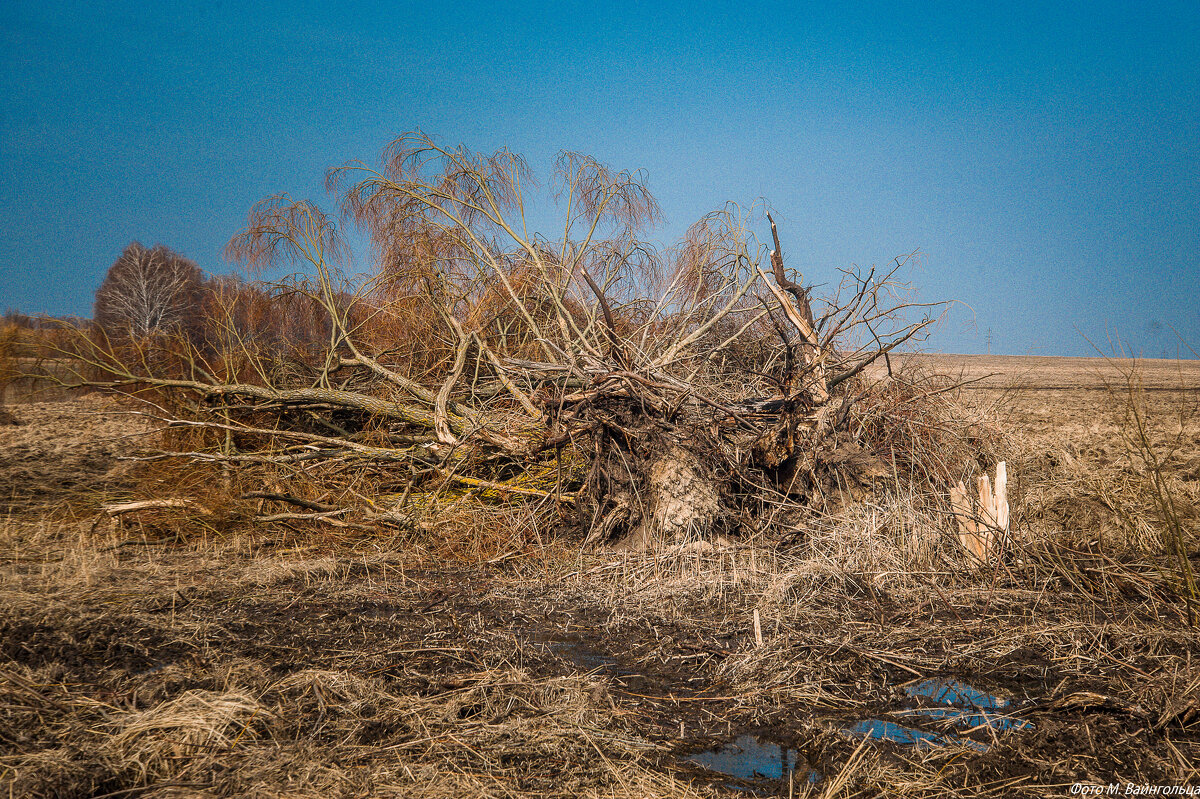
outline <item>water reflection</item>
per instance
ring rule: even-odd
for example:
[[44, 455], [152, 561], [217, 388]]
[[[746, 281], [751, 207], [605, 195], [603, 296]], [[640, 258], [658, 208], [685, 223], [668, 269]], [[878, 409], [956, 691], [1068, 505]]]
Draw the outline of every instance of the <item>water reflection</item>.
[[919, 708], [896, 712], [902, 716], [947, 721], [959, 729], [967, 730], [987, 728], [1002, 732], [1032, 728], [1032, 723], [1023, 719], [992, 713], [973, 713], [960, 708]]
[[874, 740], [889, 741], [918, 748], [938, 747], [953, 744], [963, 745], [981, 752], [988, 750], [986, 745], [956, 736], [939, 734], [908, 727], [892, 722], [879, 719], [869, 719], [858, 722], [843, 731], [857, 737], [864, 737]]
[[939, 704], [990, 711], [998, 711], [1008, 706], [1011, 701], [993, 696], [952, 678], [937, 678], [904, 687], [905, 693], [912, 697], [925, 697]]
[[[970, 732], [983, 729], [997, 733], [1032, 728], [1032, 722], [1012, 716], [1008, 711], [1012, 705], [1011, 700], [999, 697], [952, 678], [936, 678], [903, 687], [905, 692], [911, 698], [937, 703], [937, 707], [920, 707], [898, 710], [890, 714], [918, 724], [924, 721], [939, 722], [943, 728], [951, 726], [960, 732]], [[858, 722], [842, 730], [847, 734], [922, 748], [954, 744], [966, 746], [981, 752], [989, 748], [984, 744], [963, 738], [953, 732], [935, 732], [907, 726], [883, 719], [869, 719]]]
[[821, 779], [820, 774], [801, 765], [798, 752], [758, 738], [752, 735], [742, 735], [733, 741], [712, 750], [697, 753], [687, 757], [690, 761], [707, 769], [743, 780], [765, 779], [774, 780], [785, 780], [790, 774], [802, 770], [808, 783], [816, 783]]

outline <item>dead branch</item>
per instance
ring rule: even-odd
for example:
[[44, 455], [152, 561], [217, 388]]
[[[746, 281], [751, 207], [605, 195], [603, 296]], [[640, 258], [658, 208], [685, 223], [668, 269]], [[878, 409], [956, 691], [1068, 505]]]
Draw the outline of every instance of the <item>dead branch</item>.
[[258, 499], [274, 501], [290, 504], [320, 513], [326, 513], [337, 510], [332, 506], [284, 494], [271, 492], [248, 492], [241, 495], [241, 499]]
[[112, 517], [149, 510], [174, 509], [183, 509], [192, 510], [205, 515], [212, 515], [212, 511], [194, 500], [183, 498], [165, 498], [134, 501], [124, 503], [110, 504], [101, 506], [102, 511]]

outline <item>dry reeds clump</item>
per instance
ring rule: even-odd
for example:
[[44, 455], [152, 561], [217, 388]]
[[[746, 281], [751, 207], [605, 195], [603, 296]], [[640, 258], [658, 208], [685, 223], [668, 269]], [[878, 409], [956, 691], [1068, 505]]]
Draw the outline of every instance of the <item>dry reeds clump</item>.
[[144, 710], [121, 710], [87, 696], [47, 674], [13, 667], [0, 669], [0, 698], [4, 702], [5, 728], [12, 732], [0, 735], [8, 750], [0, 757], [0, 781], [5, 781], [16, 796], [67, 796], [108, 792], [101, 786], [131, 782], [144, 786], [154, 781], [173, 780], [193, 772], [199, 763], [204, 769], [230, 753], [238, 744], [260, 738], [272, 713], [247, 695], [236, 692], [189, 691]]
[[20, 374], [20, 365], [19, 358], [21, 342], [21, 330], [17, 325], [5, 320], [0, 322], [0, 424], [10, 424], [16, 420], [5, 407], [9, 385]]
[[[1127, 460], [1100, 465], [1065, 446], [1040, 460], [1026, 485], [1019, 514], [1037, 527], [1037, 536], [1077, 549], [1097, 548], [1119, 558], [1158, 556], [1168, 547], [1152, 491], [1147, 490], [1147, 475]], [[1198, 518], [1195, 508], [1200, 508], [1200, 491], [1197, 484], [1168, 469], [1163, 471], [1163, 485], [1177, 504], [1185, 529]]]
[[[985, 561], [959, 535], [955, 499], [957, 485], [984, 479], [988, 469], [998, 465], [1013, 446], [993, 407], [970, 401], [958, 381], [947, 375], [924, 372], [913, 367], [887, 377], [864, 380], [850, 389], [858, 400], [847, 408], [843, 431], [832, 437], [827, 454], [817, 456], [826, 463], [828, 492], [837, 501], [825, 503], [824, 512], [805, 517], [792, 540], [800, 547], [793, 552], [811, 562], [856, 573], [918, 573], [945, 567], [958, 568]], [[989, 557], [1001, 554], [1000, 546], [989, 550]]]
[[1176, 541], [1182, 541], [1184, 550], [1194, 549], [1200, 529], [1200, 483], [1196, 482], [1195, 431], [1200, 412], [1196, 398], [1181, 374], [1174, 379], [1160, 375], [1152, 390], [1142, 385], [1142, 365], [1137, 361], [1107, 361], [1108, 372], [1098, 376], [1107, 390], [1084, 425], [1068, 418], [1038, 450], [1025, 453], [1024, 460], [1029, 477], [1024, 486], [1021, 515], [1039, 527], [1039, 534], [1075, 549], [1095, 548], [1115, 557], [1134, 558], [1179, 552]]
[[[1109, 360], [1106, 364], [1110, 374], [1099, 375], [1106, 390], [1101, 408], [1087, 420], [1087, 428], [1065, 426], [1036, 459], [1035, 477], [1029, 481], [1021, 512], [1038, 530], [1023, 555], [1036, 570], [1045, 570], [1085, 592], [1107, 598], [1116, 593], [1131, 591], [1173, 604], [1182, 599], [1188, 622], [1195, 625], [1200, 602], [1193, 560], [1200, 537], [1200, 486], [1194, 479], [1195, 422], [1200, 416], [1194, 395], [1180, 367], [1173, 377], [1161, 373], [1152, 390], [1143, 383], [1143, 365], [1139, 360]], [[1091, 439], [1090, 447], [1078, 444], [1080, 433]]]
[[947, 535], [946, 515], [941, 511], [942, 497], [884, 491], [875, 497], [854, 503], [834, 514], [813, 519], [807, 526], [801, 546], [792, 553], [806, 561], [805, 570], [875, 575], [889, 582], [903, 582], [910, 577], [960, 562], [963, 554], [952, 536]]
[[970, 479], [982, 469], [990, 469], [1014, 443], [1006, 434], [997, 408], [971, 400], [962, 389], [962, 382], [950, 376], [907, 365], [893, 376], [864, 386], [862, 399], [855, 404], [848, 421], [848, 428], [852, 436], [895, 465], [896, 474], [916, 487], [937, 493], [946, 492], [960, 480]]

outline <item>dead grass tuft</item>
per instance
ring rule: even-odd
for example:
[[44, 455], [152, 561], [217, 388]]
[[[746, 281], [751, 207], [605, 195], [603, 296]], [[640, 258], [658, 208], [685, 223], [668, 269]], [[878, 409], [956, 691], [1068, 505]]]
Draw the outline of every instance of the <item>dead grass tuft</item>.
[[272, 714], [251, 697], [240, 693], [216, 693], [204, 691], [186, 691], [180, 695], [146, 710], [129, 711], [108, 721], [100, 755], [115, 774], [134, 773], [140, 783], [178, 776], [181, 761], [211, 758], [227, 753], [243, 742], [249, 743], [265, 733]]

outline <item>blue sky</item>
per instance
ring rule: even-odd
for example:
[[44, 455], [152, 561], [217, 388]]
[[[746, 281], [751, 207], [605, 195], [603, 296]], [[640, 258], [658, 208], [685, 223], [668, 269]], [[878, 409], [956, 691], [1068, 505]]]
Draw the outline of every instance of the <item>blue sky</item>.
[[86, 315], [105, 271], [128, 242], [164, 243], [213, 272], [230, 271], [220, 253], [256, 199], [283, 191], [334, 206], [323, 190], [324, 170], [352, 159], [372, 160], [395, 135], [419, 127], [445, 142], [488, 151], [507, 145], [545, 176], [558, 149], [580, 150], [620, 168], [643, 168], [667, 218], [655, 235], [669, 244], [696, 218], [728, 201], [750, 204], [764, 197], [775, 210], [789, 263], [816, 284], [832, 280], [837, 266], [880, 264], [919, 248], [922, 265], [911, 275], [923, 298], [960, 300], [929, 345], [949, 351], [982, 352], [989, 327], [995, 353], [1086, 354], [1113, 329], [1146, 356], [1176, 352], [1172, 327], [1200, 346], [1200, 3], [765, 3], [374, 3], [240, 2], [67, 4], [8, 0], [0, 11], [0, 306], [31, 312]]

